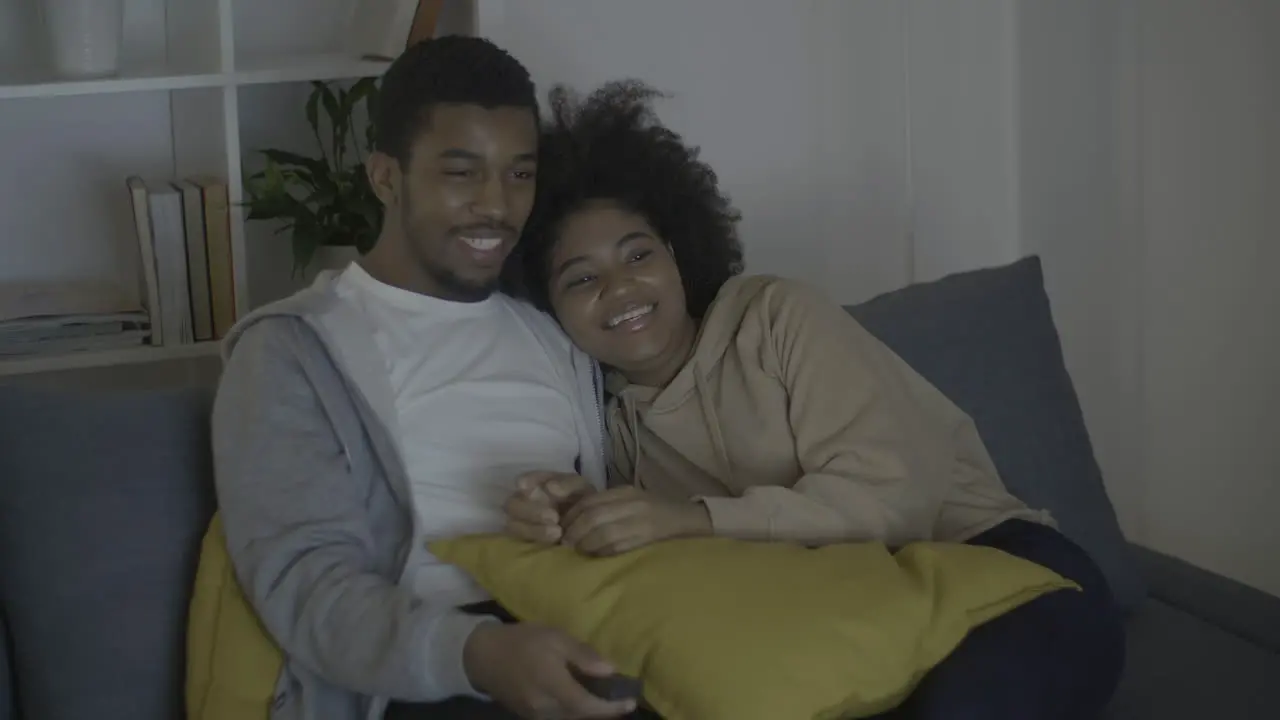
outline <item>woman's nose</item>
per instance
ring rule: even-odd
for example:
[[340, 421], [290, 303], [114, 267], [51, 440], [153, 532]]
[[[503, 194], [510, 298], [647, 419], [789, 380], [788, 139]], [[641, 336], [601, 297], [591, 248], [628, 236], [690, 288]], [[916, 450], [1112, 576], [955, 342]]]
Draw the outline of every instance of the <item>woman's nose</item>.
[[609, 275], [605, 278], [604, 291], [604, 296], [612, 298], [623, 298], [629, 295], [634, 288], [635, 284], [630, 274], [623, 272], [618, 272]]

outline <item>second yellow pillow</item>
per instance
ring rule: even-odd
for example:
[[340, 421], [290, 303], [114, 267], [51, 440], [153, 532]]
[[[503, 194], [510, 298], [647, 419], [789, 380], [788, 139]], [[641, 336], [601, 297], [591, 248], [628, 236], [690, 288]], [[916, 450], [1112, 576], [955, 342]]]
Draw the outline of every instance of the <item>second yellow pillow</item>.
[[819, 720], [869, 716], [888, 710], [904, 700], [928, 670], [944, 659], [971, 629], [1045, 593], [1077, 586], [1046, 568], [991, 548], [949, 543], [915, 543], [894, 554], [877, 543], [835, 545], [813, 550], [785, 543], [751, 543], [718, 538], [668, 541], [616, 557], [591, 560], [566, 547], [544, 547], [489, 535], [434, 542], [429, 549], [439, 558], [464, 568], [519, 620], [557, 627], [593, 647], [624, 673], [643, 679], [646, 701], [667, 720]]
[[204, 538], [188, 619], [186, 693], [187, 720], [267, 720], [283, 660], [281, 651], [262, 626], [237, 581], [227, 549], [220, 516], [215, 514]]

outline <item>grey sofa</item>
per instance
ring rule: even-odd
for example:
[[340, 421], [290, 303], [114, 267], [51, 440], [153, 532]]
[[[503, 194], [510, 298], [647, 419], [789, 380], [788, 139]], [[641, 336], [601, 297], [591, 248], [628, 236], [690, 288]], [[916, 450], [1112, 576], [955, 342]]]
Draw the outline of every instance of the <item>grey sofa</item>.
[[[26, 389], [0, 386], [0, 720], [168, 720], [182, 716], [186, 611], [201, 536], [213, 509], [207, 421], [210, 398], [207, 391], [89, 392]], [[1129, 615], [1129, 666], [1108, 717], [1126, 720], [1201, 720], [1206, 717], [1280, 719], [1280, 600], [1124, 541], [1108, 501], [1062, 358], [1036, 257], [1006, 267], [977, 271], [907, 288], [848, 310], [973, 416], [1013, 491], [1055, 512], [1064, 530], [1097, 557]]]

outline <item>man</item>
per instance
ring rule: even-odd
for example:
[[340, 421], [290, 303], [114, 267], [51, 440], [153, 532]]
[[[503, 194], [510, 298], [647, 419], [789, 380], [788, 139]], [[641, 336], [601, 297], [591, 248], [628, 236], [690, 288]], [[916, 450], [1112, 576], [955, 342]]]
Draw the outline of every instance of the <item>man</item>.
[[500, 270], [532, 208], [535, 185], [539, 109], [527, 70], [505, 52], [481, 39], [449, 37], [411, 47], [385, 74], [373, 120], [379, 146], [367, 162], [368, 177], [386, 212], [378, 244], [362, 261], [242, 320], [226, 341], [228, 358], [213, 417], [217, 491], [231, 558], [248, 599], [285, 656], [272, 717], [300, 719], [618, 717], [633, 709], [631, 702], [607, 702], [588, 693], [572, 674], [607, 675], [613, 670], [589, 649], [555, 630], [499, 621], [496, 610], [476, 609], [487, 597], [466, 575], [430, 556], [425, 545], [436, 538], [503, 529], [502, 505], [523, 473], [547, 469], [603, 483], [604, 466], [595, 366], [569, 343], [549, 318], [495, 291]]

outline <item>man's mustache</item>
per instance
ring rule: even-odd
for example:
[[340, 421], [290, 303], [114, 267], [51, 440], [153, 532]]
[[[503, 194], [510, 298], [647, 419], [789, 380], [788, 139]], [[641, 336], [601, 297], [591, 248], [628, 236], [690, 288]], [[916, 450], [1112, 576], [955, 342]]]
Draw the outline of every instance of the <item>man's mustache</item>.
[[517, 235], [518, 231], [513, 227], [504, 223], [496, 224], [477, 224], [455, 227], [450, 230], [450, 234], [454, 236], [469, 235], [499, 235], [506, 239], [510, 239]]

